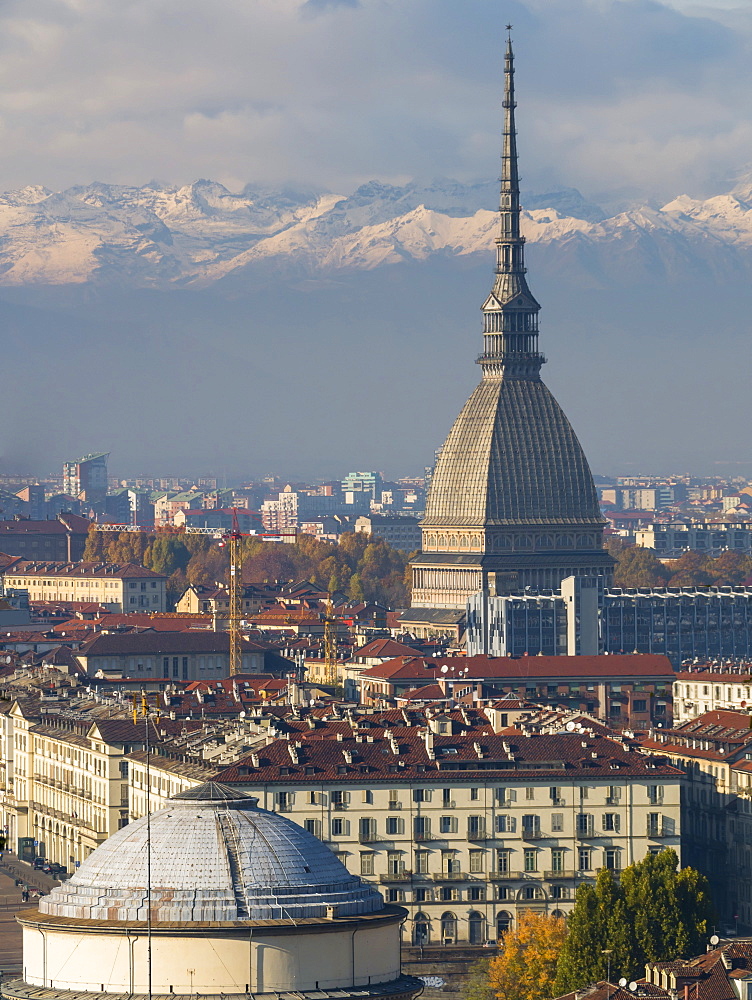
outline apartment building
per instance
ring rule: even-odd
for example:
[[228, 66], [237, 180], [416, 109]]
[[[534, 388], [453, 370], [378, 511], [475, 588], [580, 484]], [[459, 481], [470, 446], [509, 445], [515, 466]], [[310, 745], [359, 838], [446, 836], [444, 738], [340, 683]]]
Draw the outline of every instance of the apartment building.
[[728, 711], [749, 712], [752, 707], [752, 664], [745, 663], [727, 667], [708, 665], [694, 667], [678, 672], [673, 685], [674, 725], [676, 726], [694, 719], [698, 716], [713, 711]]
[[418, 517], [406, 515], [370, 514], [358, 517], [355, 523], [355, 533], [366, 533], [384, 540], [392, 547], [405, 552], [412, 552], [417, 551], [421, 548], [422, 540]]
[[19, 558], [4, 562], [1, 571], [3, 585], [27, 590], [31, 601], [70, 601], [102, 604], [108, 611], [123, 612], [144, 610], [162, 612], [166, 610], [166, 577], [135, 564], [123, 563], [38, 561]]
[[82, 559], [91, 522], [87, 519], [71, 513], [59, 513], [55, 519], [34, 520], [24, 519], [4, 520], [0, 521], [0, 551], [9, 555], [29, 559], [40, 559], [70, 562]]
[[[525, 909], [564, 915], [571, 910], [577, 885], [594, 878], [601, 866], [618, 870], [647, 854], [670, 846], [681, 853], [680, 802], [682, 772], [636, 751], [629, 743], [574, 726], [549, 735], [520, 729], [495, 732], [482, 712], [453, 710], [429, 713], [427, 727], [416, 725], [425, 715], [395, 712], [327, 720], [311, 715], [280, 720], [284, 737], [258, 740], [257, 747], [231, 765], [213, 771], [165, 748], [150, 762], [150, 807], [159, 808], [172, 793], [213, 777], [258, 797], [261, 807], [281, 812], [327, 843], [351, 871], [377, 883], [387, 900], [409, 908], [408, 934], [413, 944], [484, 944], [509, 928]], [[147, 787], [144, 754], [130, 754], [131, 817], [144, 814]]]
[[663, 757], [686, 772], [682, 811], [683, 856], [685, 863], [696, 867], [709, 878], [719, 919], [728, 926], [749, 930], [752, 926], [752, 734], [749, 711], [711, 711], [669, 730], [653, 730], [640, 742], [644, 749], [657, 757]]
[[400, 656], [359, 672], [360, 702], [366, 705], [385, 705], [425, 685], [439, 683], [454, 697], [463, 698], [486, 687], [505, 695], [588, 713], [613, 724], [637, 727], [648, 725], [651, 720], [670, 722], [672, 715], [671, 701], [674, 672], [666, 656], [631, 654], [633, 655], [488, 657], [484, 656], [440, 657]]
[[[121, 719], [74, 719], [42, 711], [42, 705], [15, 701], [3, 716], [2, 765], [3, 774], [0, 792], [0, 823], [20, 858], [46, 857], [63, 865], [70, 871], [115, 831], [128, 823], [128, 763], [124, 755], [146, 744], [146, 721], [136, 723]], [[151, 722], [153, 741], [159, 738]]]
[[734, 523], [724, 522], [710, 523], [677, 522], [673, 523], [656, 523], [644, 528], [638, 528], [635, 533], [635, 545], [653, 549], [659, 558], [679, 558], [686, 550], [697, 551], [712, 557], [717, 557], [727, 550], [747, 554], [752, 553], [752, 524], [743, 522]]

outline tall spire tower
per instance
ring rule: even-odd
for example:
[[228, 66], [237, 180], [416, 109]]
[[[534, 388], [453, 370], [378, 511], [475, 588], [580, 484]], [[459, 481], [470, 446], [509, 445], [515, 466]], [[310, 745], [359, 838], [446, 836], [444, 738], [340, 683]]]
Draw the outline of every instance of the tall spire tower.
[[496, 274], [493, 289], [483, 306], [484, 351], [478, 360], [486, 377], [514, 376], [535, 377], [546, 359], [538, 353], [538, 314], [540, 307], [528, 288], [524, 258], [525, 237], [521, 235], [520, 218], [521, 214], [515, 118], [514, 60], [511, 37], [507, 38], [505, 58], [504, 122], [503, 137], [500, 206], [500, 233], [496, 240]]
[[453, 425], [439, 456], [429, 492], [422, 530], [422, 551], [412, 563], [412, 607], [463, 608], [469, 596], [479, 590], [556, 589], [567, 575], [610, 577], [614, 561], [602, 548], [603, 520], [589, 466], [571, 425], [539, 375], [545, 359], [538, 347], [540, 305], [528, 288], [522, 235], [516, 128], [513, 48], [509, 36], [506, 45], [499, 236], [496, 240], [496, 264], [493, 288], [483, 305], [483, 351], [478, 358], [483, 377]]

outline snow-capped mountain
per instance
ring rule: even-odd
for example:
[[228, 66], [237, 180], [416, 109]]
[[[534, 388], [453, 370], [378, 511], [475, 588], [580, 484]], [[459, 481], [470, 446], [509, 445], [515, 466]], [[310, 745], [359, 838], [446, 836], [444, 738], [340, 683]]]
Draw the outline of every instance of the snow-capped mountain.
[[[180, 188], [154, 182], [141, 188], [94, 183], [57, 193], [33, 186], [0, 195], [0, 285], [114, 284], [161, 288], [253, 283], [256, 274], [317, 278], [441, 256], [489, 253], [496, 234], [495, 183], [464, 185], [446, 179], [397, 187], [371, 181], [348, 196], [310, 191], [270, 190], [249, 186], [237, 195], [215, 182], [203, 180]], [[748, 272], [752, 258], [752, 183], [746, 178], [730, 193], [699, 201], [682, 195], [660, 208], [637, 207], [608, 218], [573, 189], [525, 197], [524, 232], [529, 242], [557, 252], [545, 256], [554, 271], [579, 272], [579, 281], [596, 287], [650, 277], [690, 277], [695, 273]]]

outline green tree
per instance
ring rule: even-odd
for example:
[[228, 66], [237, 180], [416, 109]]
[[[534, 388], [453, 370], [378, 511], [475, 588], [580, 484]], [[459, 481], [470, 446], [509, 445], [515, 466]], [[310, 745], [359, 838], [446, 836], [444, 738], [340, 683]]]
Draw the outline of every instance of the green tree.
[[623, 976], [630, 978], [640, 973], [646, 962], [688, 957], [702, 950], [713, 917], [707, 881], [697, 870], [688, 867], [677, 872], [678, 860], [675, 851], [667, 849], [623, 869], [618, 882], [610, 871], [600, 871], [595, 886], [581, 886], [568, 922], [569, 932], [558, 962], [555, 993], [564, 993], [605, 977], [609, 958], [603, 952], [609, 949], [612, 978]]
[[494, 991], [489, 980], [489, 973], [490, 957], [475, 961], [469, 968], [469, 973], [462, 992], [463, 1000], [494, 1000]]
[[567, 925], [568, 932], [558, 960], [553, 991], [554, 997], [576, 988], [581, 984], [587, 984], [598, 980], [602, 961], [605, 937], [601, 911], [595, 885], [582, 884], [577, 889], [575, 906], [568, 918]]
[[617, 561], [614, 572], [614, 583], [620, 587], [664, 587], [671, 574], [664, 564], [657, 558], [653, 550], [632, 545], [616, 555]]

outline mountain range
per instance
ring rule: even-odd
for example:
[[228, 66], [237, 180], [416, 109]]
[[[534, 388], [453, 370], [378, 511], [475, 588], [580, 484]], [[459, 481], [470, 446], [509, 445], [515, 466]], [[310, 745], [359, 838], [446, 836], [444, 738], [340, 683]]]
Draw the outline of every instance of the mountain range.
[[[26, 187], [0, 196], [0, 286], [91, 284], [160, 289], [217, 287], [236, 293], [274, 276], [300, 281], [333, 278], [343, 274], [435, 258], [488, 254], [496, 234], [495, 183], [464, 184], [442, 179], [398, 187], [376, 182], [365, 184], [349, 195], [289, 189], [273, 190], [250, 186], [235, 194], [213, 181], [202, 180], [180, 187], [154, 183], [139, 187], [95, 183], [54, 193], [42, 187]], [[642, 280], [748, 274], [752, 257], [752, 178], [747, 178], [727, 193], [703, 200], [681, 195], [661, 207], [638, 205], [611, 215], [570, 189], [526, 196], [523, 229], [529, 243], [539, 247], [549, 266], [586, 288], [606, 288]]]

